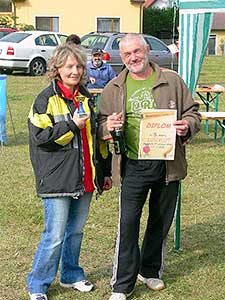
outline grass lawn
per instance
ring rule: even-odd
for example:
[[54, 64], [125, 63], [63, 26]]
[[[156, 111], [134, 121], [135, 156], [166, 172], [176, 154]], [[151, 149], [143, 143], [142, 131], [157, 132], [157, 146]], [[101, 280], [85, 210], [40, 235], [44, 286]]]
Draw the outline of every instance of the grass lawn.
[[[210, 133], [207, 137], [204, 132], [203, 122], [200, 132], [187, 147], [187, 156], [189, 165], [188, 176], [182, 183], [182, 222], [181, 227], [182, 251], [174, 251], [173, 234], [173, 227], [171, 230], [168, 243], [168, 250], [165, 266], [164, 278], [167, 288], [159, 293], [150, 291], [138, 282], [132, 299], [144, 300], [148, 299], [161, 300], [216, 300], [225, 298], [225, 287], [224, 283], [225, 271], [225, 191], [224, 187], [225, 177], [225, 146], [221, 146], [220, 139], [213, 140], [213, 123], [210, 123]], [[43, 223], [43, 213], [41, 201], [35, 196], [34, 177], [29, 158], [27, 138], [27, 116], [34, 97], [45, 87], [47, 83], [44, 77], [37, 78], [16, 74], [7, 77], [7, 86], [8, 100], [16, 133], [16, 140], [13, 131], [12, 124], [8, 111], [7, 116], [7, 145], [0, 148], [0, 176], [1, 180], [0, 199], [1, 203], [0, 218], [0, 272], [1, 276], [0, 285], [0, 300], [27, 300], [26, 276], [31, 267], [32, 260], [41, 234]], [[57, 278], [49, 290], [49, 300], [107, 300], [110, 294], [109, 280], [110, 282], [114, 243], [117, 226], [117, 215], [118, 209], [117, 190], [114, 189], [100, 197], [97, 201], [93, 198], [90, 214], [86, 227], [80, 262], [86, 271], [89, 279], [93, 281], [96, 287], [94, 291], [87, 295], [61, 288]], [[198, 84], [221, 84], [225, 86], [225, 57], [206, 57]], [[147, 205], [144, 210], [141, 231], [142, 237], [146, 219]], [[225, 100], [223, 95], [220, 102], [220, 109], [224, 110]]]

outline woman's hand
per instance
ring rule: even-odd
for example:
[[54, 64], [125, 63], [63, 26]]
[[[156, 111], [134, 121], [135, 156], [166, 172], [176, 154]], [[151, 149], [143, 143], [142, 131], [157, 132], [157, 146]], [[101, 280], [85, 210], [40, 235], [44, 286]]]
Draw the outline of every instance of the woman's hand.
[[104, 177], [104, 182], [103, 189], [104, 191], [108, 190], [112, 188], [112, 179], [109, 177]]
[[85, 127], [86, 126], [86, 122], [89, 118], [90, 117], [89, 115], [82, 117], [80, 117], [78, 113], [78, 109], [76, 109], [73, 116], [73, 121], [79, 129], [81, 129]]

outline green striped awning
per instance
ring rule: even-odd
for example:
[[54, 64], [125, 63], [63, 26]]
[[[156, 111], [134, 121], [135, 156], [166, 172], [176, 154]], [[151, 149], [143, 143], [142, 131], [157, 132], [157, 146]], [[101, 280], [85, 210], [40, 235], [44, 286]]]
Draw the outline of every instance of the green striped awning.
[[212, 12], [221, 11], [221, 8], [225, 8], [225, 0], [199, 0], [201, 1], [193, 0], [179, 0], [179, 4], [180, 10], [194, 10], [196, 14], [197, 10], [199, 10], [202, 12]]
[[179, 69], [179, 73], [189, 88], [193, 93], [197, 83], [205, 52], [207, 45], [211, 27], [212, 19], [213, 14], [209, 13], [200, 14], [196, 13], [197, 14], [180, 14], [180, 42]]
[[187, 85], [190, 89], [193, 94], [197, 83], [203, 60], [209, 37], [212, 23], [213, 12], [225, 12], [225, 0], [180, 0], [176, 3], [179, 7], [180, 18], [179, 19], [179, 27], [180, 31], [179, 34], [180, 38], [179, 59], [179, 73], [184, 80]]
[[[198, 1], [194, 0], [174, 0], [174, 6], [179, 7], [179, 12], [180, 16], [179, 21], [179, 34], [180, 38], [179, 55], [179, 72], [182, 77], [193, 94], [196, 86], [201, 68], [204, 55], [207, 45], [212, 22], [212, 17], [214, 12], [225, 12], [225, 0], [202, 0]], [[176, 213], [176, 228], [175, 235], [176, 249], [180, 249], [180, 212], [181, 194], [178, 198]], [[181, 183], [179, 187], [181, 189]]]

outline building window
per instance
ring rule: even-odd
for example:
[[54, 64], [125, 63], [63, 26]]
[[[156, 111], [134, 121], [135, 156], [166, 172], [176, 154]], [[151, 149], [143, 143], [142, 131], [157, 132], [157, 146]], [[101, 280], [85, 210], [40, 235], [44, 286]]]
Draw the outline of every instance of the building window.
[[59, 18], [57, 17], [36, 17], [35, 21], [36, 25], [37, 26], [35, 26], [37, 30], [50, 31], [58, 32], [59, 30]]
[[120, 19], [118, 18], [97, 18], [97, 31], [100, 32], [120, 32]]
[[207, 48], [207, 54], [210, 55], [216, 55], [216, 35], [210, 35]]
[[12, 13], [12, 2], [9, 0], [0, 0], [0, 13]]

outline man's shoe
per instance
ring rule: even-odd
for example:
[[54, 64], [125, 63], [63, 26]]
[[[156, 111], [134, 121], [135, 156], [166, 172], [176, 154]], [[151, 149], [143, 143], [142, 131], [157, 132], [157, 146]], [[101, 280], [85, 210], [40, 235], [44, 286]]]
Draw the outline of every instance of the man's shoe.
[[31, 293], [33, 294], [29, 293], [30, 298], [28, 299], [31, 300], [48, 300], [47, 295], [42, 293]]
[[110, 296], [109, 300], [125, 300], [130, 296], [132, 295], [133, 291], [131, 292], [126, 294], [124, 293], [120, 293], [112, 292], [111, 296]]
[[84, 280], [77, 282], [69, 284], [64, 283], [60, 282], [60, 285], [63, 287], [68, 288], [72, 288], [81, 292], [90, 292], [93, 288], [94, 287], [92, 283], [89, 281], [85, 279], [86, 280]]
[[165, 288], [165, 284], [164, 284], [163, 280], [162, 280], [158, 278], [146, 278], [139, 274], [138, 275], [138, 280], [139, 280], [148, 286], [148, 288], [152, 290], [157, 291], [161, 290]]

